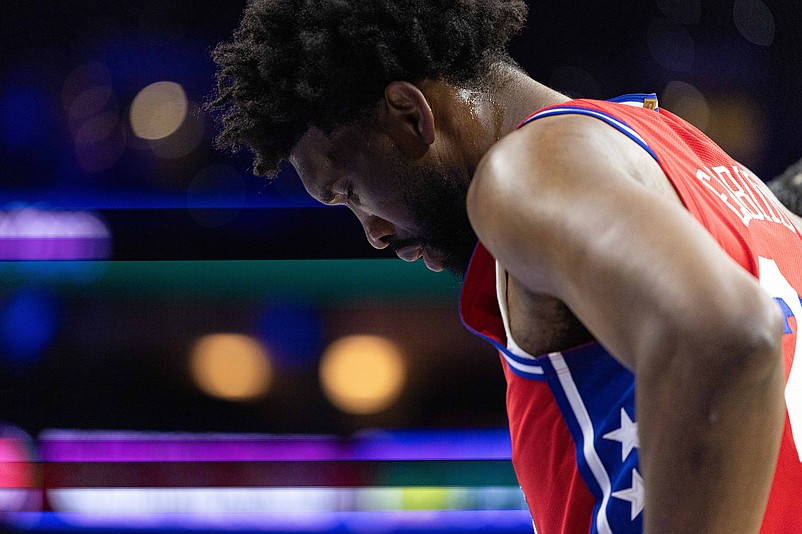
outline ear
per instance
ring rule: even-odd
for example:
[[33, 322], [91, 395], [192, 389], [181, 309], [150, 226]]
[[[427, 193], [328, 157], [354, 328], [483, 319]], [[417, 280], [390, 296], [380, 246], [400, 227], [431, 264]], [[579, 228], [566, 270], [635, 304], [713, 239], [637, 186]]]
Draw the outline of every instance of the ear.
[[382, 119], [383, 125], [387, 132], [402, 149], [413, 151], [410, 155], [419, 157], [435, 141], [435, 127], [434, 116], [428, 100], [422, 91], [416, 86], [408, 82], [396, 81], [389, 84], [385, 87]]

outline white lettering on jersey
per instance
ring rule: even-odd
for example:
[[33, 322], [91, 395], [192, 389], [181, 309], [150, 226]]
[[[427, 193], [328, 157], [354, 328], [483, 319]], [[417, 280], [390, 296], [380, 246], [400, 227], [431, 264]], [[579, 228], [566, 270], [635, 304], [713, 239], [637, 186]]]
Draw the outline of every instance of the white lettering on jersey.
[[763, 221], [781, 224], [793, 233], [797, 233], [796, 228], [782, 205], [774, 198], [765, 194], [755, 182], [759, 179], [746, 169], [736, 165], [731, 167], [722, 166], [708, 167], [696, 171], [696, 178], [708, 189], [731, 211], [737, 216], [744, 226], [748, 226], [752, 220]]

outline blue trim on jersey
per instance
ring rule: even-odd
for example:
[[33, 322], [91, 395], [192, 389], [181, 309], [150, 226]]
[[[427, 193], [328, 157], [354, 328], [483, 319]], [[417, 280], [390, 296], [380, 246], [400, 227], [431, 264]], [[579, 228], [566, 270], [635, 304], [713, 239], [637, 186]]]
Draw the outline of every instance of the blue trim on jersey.
[[642, 507], [626, 499], [637, 485], [635, 480], [638, 467], [637, 443], [631, 440], [636, 434], [634, 396], [634, 375], [618, 363], [598, 343], [582, 348], [549, 355], [549, 363], [544, 365], [552, 392], [575, 444], [577, 466], [585, 484], [595, 499], [590, 534], [633, 534], [642, 532]]
[[542, 111], [533, 115], [520, 124], [519, 128], [539, 118], [557, 115], [572, 114], [577, 114], [590, 116], [604, 121], [624, 134], [648, 152], [659, 164], [659, 160], [656, 154], [642, 138], [627, 124], [623, 121], [604, 112], [596, 110], [575, 106], [559, 106]]
[[[790, 326], [789, 319], [791, 317], [793, 317], [793, 313], [790, 307], [782, 298], [778, 297], [774, 297], [782, 312], [784, 317], [784, 327], [783, 334], [787, 334], [794, 333]], [[802, 303], [802, 297], [800, 297], [800, 303]]]
[[[526, 379], [542, 381], [546, 380], [541, 362], [546, 357], [534, 358], [522, 357], [514, 354], [499, 340], [483, 333], [473, 327], [465, 318], [462, 306], [465, 291], [468, 286], [467, 278], [475, 278], [474, 273], [469, 269], [460, 292], [460, 305], [459, 314], [461, 322], [468, 331], [487, 342], [500, 352], [510, 370], [519, 377]], [[492, 261], [492, 269], [495, 274], [495, 259], [482, 247], [481, 243], [477, 243], [470, 261], [470, 265], [484, 261]], [[480, 247], [484, 254], [482, 258], [477, 259], [477, 255], [480, 251]], [[495, 281], [495, 277], [484, 281], [491, 284]], [[502, 318], [497, 316], [499, 323], [503, 323]], [[489, 264], [482, 267], [491, 268]]]
[[[649, 99], [657, 99], [656, 93], [633, 93], [629, 94], [623, 95], [606, 100], [609, 102], [618, 103], [623, 103], [634, 102], [642, 104], [644, 100]], [[656, 107], [655, 111], [660, 108]]]
[[545, 380], [545, 371], [542, 362], [545, 358], [527, 358], [515, 355], [505, 348], [501, 348], [502, 354], [506, 361], [511, 371], [518, 376], [526, 379], [535, 380]]
[[[505, 359], [510, 370], [516, 375], [525, 379], [542, 381], [546, 380], [545, 371], [541, 362], [545, 358], [532, 359], [520, 357], [512, 353], [500, 342], [474, 329], [461, 317], [462, 324], [472, 333], [490, 344], [500, 352]], [[527, 372], [526, 367], [536, 367], [541, 370], [538, 372]]]

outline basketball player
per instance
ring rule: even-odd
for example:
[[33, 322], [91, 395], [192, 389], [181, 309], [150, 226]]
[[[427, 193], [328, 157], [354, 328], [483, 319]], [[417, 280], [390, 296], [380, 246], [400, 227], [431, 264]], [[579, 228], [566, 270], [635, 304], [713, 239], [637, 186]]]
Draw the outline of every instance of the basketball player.
[[653, 94], [632, 94], [608, 101], [570, 100], [527, 76], [508, 56], [505, 43], [525, 23], [526, 5], [518, 0], [251, 0], [233, 40], [216, 47], [218, 97], [212, 105], [221, 118], [220, 146], [253, 150], [256, 172], [272, 176], [285, 159], [295, 167], [308, 193], [326, 205], [347, 205], [363, 224], [368, 241], [377, 248], [389, 247], [406, 261], [421, 259], [434, 271], [449, 269], [465, 275], [460, 310], [466, 326], [498, 348], [508, 385], [507, 402], [515, 469], [539, 533], [755, 533], [802, 532], [802, 363], [795, 359], [802, 278], [802, 239], [790, 216], [760, 180], [692, 126], [661, 108]]

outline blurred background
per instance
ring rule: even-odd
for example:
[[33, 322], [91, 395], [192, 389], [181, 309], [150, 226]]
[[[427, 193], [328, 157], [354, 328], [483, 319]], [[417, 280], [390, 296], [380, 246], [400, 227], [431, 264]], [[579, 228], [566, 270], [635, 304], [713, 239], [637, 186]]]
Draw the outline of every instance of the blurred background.
[[[460, 281], [372, 250], [348, 209], [320, 208], [307, 198], [290, 168], [272, 183], [250, 174], [250, 157], [216, 152], [211, 145], [215, 125], [199, 109], [212, 93], [213, 66], [208, 52], [237, 26], [244, 1], [98, 1], [36, 2], [5, 0], [0, 9], [0, 417], [7, 436], [29, 440], [28, 456], [42, 455], [36, 445], [64, 439], [79, 442], [98, 430], [125, 441], [135, 432], [168, 437], [225, 433], [269, 436], [316, 435], [344, 441], [396, 431], [416, 447], [405, 431], [424, 430], [431, 440], [459, 446], [489, 436], [505, 450], [504, 384], [495, 351], [463, 330], [456, 312]], [[766, 181], [802, 157], [802, 9], [793, 0], [658, 0], [638, 2], [531, 1], [527, 27], [511, 44], [512, 55], [533, 77], [574, 97], [608, 98], [631, 92], [657, 92], [661, 106], [690, 120]], [[503, 484], [515, 486], [506, 470]]]

